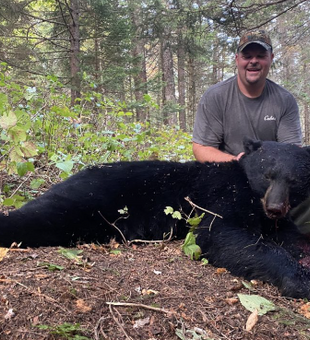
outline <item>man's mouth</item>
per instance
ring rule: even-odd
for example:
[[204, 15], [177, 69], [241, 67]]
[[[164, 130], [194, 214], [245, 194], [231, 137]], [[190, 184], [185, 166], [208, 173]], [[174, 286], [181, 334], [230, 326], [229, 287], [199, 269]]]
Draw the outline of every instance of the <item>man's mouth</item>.
[[248, 72], [252, 73], [256, 73], [260, 71], [259, 69], [247, 69]]

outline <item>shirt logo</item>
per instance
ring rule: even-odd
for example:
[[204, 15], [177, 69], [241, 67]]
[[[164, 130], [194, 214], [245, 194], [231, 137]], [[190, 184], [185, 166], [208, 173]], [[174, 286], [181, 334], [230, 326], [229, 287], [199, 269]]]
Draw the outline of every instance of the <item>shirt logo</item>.
[[276, 121], [276, 118], [275, 117], [271, 115], [272, 116], [267, 115], [264, 117], [264, 121]]

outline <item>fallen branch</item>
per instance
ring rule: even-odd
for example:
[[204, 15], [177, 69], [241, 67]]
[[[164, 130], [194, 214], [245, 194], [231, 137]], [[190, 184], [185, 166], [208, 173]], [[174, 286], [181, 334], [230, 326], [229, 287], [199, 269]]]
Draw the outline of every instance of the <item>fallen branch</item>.
[[122, 332], [125, 336], [127, 340], [133, 340], [127, 333], [124, 328], [119, 321], [115, 316], [113, 312], [112, 304], [110, 304], [109, 307], [109, 309], [113, 319], [121, 330]]
[[160, 308], [151, 306], [138, 303], [134, 303], [116, 302], [106, 302], [109, 306], [113, 305], [114, 306], [133, 307], [142, 308], [152, 310], [157, 312], [161, 312], [167, 314], [175, 314], [175, 312], [167, 310], [163, 308]]
[[157, 243], [163, 243], [168, 242], [172, 239], [173, 233], [173, 227], [171, 227], [171, 229], [169, 233], [169, 236], [166, 240], [165, 238], [165, 234], [162, 240], [150, 240], [136, 239], [129, 241], [128, 240], [128, 245], [131, 245], [133, 243], [150, 243], [148, 244]]

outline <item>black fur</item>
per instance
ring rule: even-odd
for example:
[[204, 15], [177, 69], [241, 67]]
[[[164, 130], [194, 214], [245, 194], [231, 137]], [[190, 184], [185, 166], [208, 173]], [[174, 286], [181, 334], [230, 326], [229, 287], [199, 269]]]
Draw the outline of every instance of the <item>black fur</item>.
[[17, 210], [10, 212], [9, 216], [0, 216], [0, 246], [9, 246], [13, 241], [22, 242], [22, 246], [71, 246], [79, 242], [107, 242], [113, 237], [120, 239], [120, 233], [106, 221], [112, 223], [120, 217], [118, 210], [128, 206], [129, 217], [118, 220], [116, 224], [127, 240], [138, 239], [162, 239], [164, 233], [168, 233], [173, 226], [175, 237], [182, 238], [187, 234], [188, 229], [183, 221], [177, 221], [164, 213], [165, 206], [170, 206], [187, 214], [191, 211], [191, 206], [184, 198], [188, 196], [193, 203], [222, 216], [214, 219], [214, 215], [206, 214], [197, 231], [197, 244], [201, 247], [203, 254], [213, 265], [226, 268], [236, 275], [251, 279], [260, 279], [278, 286], [284, 295], [295, 297], [310, 298], [310, 271], [298, 263], [303, 252], [298, 246], [301, 236], [287, 214], [291, 206], [295, 206], [307, 198], [310, 191], [310, 149], [271, 142], [262, 142], [245, 141], [245, 154], [240, 161], [220, 164], [191, 162], [183, 163], [158, 161], [128, 162], [112, 163], [86, 169], [53, 187], [43, 195]]

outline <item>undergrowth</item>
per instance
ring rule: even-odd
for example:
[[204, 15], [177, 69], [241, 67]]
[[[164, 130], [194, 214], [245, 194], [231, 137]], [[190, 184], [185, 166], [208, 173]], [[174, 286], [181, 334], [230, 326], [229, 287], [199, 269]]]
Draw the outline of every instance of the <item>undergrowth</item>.
[[[70, 99], [63, 86], [56, 77], [50, 76], [43, 78], [33, 86], [24, 86], [11, 81], [7, 64], [1, 63], [0, 68], [0, 170], [2, 174], [1, 193], [1, 204], [8, 206], [19, 207], [36, 194], [42, 188], [65, 178], [89, 165], [125, 160], [141, 160], [154, 159], [178, 161], [192, 160], [191, 137], [187, 134], [175, 127], [158, 127], [150, 121], [141, 123], [135, 120], [134, 113], [127, 109], [126, 103], [110, 99], [97, 92], [95, 84], [88, 84], [89, 91], [82, 94], [78, 104], [70, 108]], [[145, 110], [156, 109], [156, 105], [149, 96], [145, 96]]]

